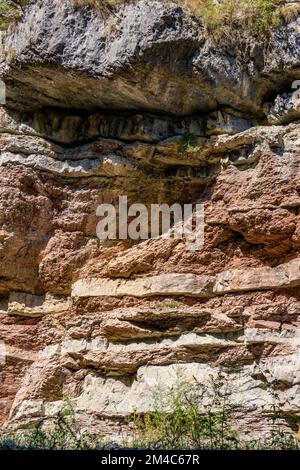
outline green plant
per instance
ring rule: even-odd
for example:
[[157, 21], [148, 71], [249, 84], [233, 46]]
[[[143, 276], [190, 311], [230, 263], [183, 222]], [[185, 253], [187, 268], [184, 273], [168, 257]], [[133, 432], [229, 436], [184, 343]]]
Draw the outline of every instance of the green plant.
[[[233, 33], [241, 35], [246, 32], [256, 36], [267, 33], [272, 29], [278, 27], [281, 23], [282, 18], [293, 18], [299, 10], [299, 6], [286, 6], [285, 0], [171, 0], [176, 2], [181, 6], [190, 10], [194, 16], [198, 18], [202, 23], [207, 34], [212, 37], [217, 38], [232, 37]], [[6, 29], [10, 23], [20, 18], [26, 5], [29, 0], [0, 0], [0, 29]], [[79, 7], [84, 7], [88, 6], [94, 8], [102, 18], [109, 16], [112, 12], [119, 8], [125, 4], [134, 3], [138, 0], [72, 0], [73, 4]]]
[[[209, 382], [205, 384], [194, 381], [193, 387], [179, 376], [175, 386], [168, 391], [164, 388], [158, 388], [154, 395], [154, 402], [153, 411], [145, 414], [132, 413], [131, 421], [134, 426], [134, 431], [129, 444], [135, 447], [151, 449], [224, 449], [228, 450], [242, 449], [255, 450], [264, 449], [281, 450], [286, 449], [299, 450], [299, 442], [295, 434], [286, 431], [281, 424], [284, 414], [276, 392], [274, 393], [275, 384], [271, 381], [266, 384], [274, 400], [273, 413], [270, 417], [274, 425], [271, 434], [266, 438], [260, 439], [254, 438], [246, 441], [238, 435], [234, 425], [237, 417], [241, 412], [243, 404], [234, 404], [232, 400], [233, 385], [230, 375], [230, 371], [220, 371], [215, 378], [211, 376]], [[295, 419], [296, 428], [299, 420]]]
[[[287, 432], [281, 424], [285, 417], [277, 391], [278, 384], [273, 380], [266, 381], [266, 386], [273, 398], [273, 412], [270, 418], [274, 425], [271, 433], [267, 438], [244, 440], [239, 436], [235, 429], [235, 422], [242, 409], [242, 404], [234, 404], [232, 399], [233, 385], [230, 375], [230, 371], [220, 371], [217, 376], [211, 377], [208, 383], [199, 383], [194, 378], [194, 383], [185, 380], [178, 374], [177, 380], [174, 386], [170, 389], [158, 387], [154, 394], [154, 404], [152, 412], [143, 414], [134, 412], [129, 420], [131, 431], [126, 434], [123, 443], [125, 447], [153, 449], [240, 449], [257, 450], [261, 449], [284, 450], [299, 450], [299, 438], [295, 435], [299, 424], [299, 417], [293, 417], [295, 433]], [[0, 437], [0, 450], [8, 449], [13, 450], [23, 449], [70, 450], [102, 449], [111, 443], [105, 440], [101, 432], [82, 431], [76, 422], [74, 410], [71, 403], [67, 399], [58, 414], [54, 418], [41, 419], [38, 423], [13, 433], [3, 433]]]
[[[134, 446], [158, 449], [199, 449], [203, 448], [220, 449], [236, 448], [237, 438], [232, 425], [232, 419], [237, 407], [230, 402], [230, 392], [224, 375], [220, 373], [217, 379], [211, 380], [211, 384], [207, 387], [195, 382], [194, 387], [179, 378], [175, 386], [168, 392], [159, 388], [154, 397], [154, 408], [152, 412], [141, 415], [134, 413], [132, 418], [135, 428], [133, 439]], [[202, 400], [206, 394], [208, 402], [205, 406], [201, 406]]]
[[172, 308], [179, 308], [184, 306], [184, 304], [175, 300], [171, 300], [169, 301], [164, 302], [160, 305], [163, 307]]
[[230, 36], [233, 34], [241, 34], [243, 30], [253, 35], [259, 35], [264, 34], [277, 27], [281, 24], [281, 10], [286, 3], [282, 0], [189, 0], [185, 0], [185, 4], [201, 21], [207, 34], [211, 36], [218, 37]]
[[21, 18], [24, 11], [24, 8], [29, 1], [30, 0], [0, 0], [0, 30], [6, 30], [11, 23], [15, 22]]
[[76, 424], [74, 411], [72, 405], [66, 401], [64, 406], [52, 420], [52, 422], [45, 423], [42, 419], [38, 423], [30, 426], [21, 432], [9, 433], [1, 436], [0, 441], [0, 450], [7, 449], [45, 450], [71, 450], [102, 449], [104, 445], [103, 436], [101, 433], [89, 432], [80, 432]]
[[184, 134], [181, 139], [180, 146], [181, 153], [186, 154], [195, 154], [201, 151], [201, 147], [197, 143], [197, 137], [192, 134]]

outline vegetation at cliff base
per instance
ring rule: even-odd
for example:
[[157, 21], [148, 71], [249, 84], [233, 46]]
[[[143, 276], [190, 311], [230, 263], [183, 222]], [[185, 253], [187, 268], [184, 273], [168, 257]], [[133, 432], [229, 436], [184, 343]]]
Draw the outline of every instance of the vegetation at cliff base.
[[242, 403], [234, 403], [233, 396], [233, 384], [228, 374], [220, 370], [216, 377], [211, 377], [207, 383], [191, 382], [185, 380], [179, 376], [177, 382], [171, 388], [167, 389], [158, 385], [153, 395], [153, 410], [142, 414], [134, 411], [127, 421], [127, 429], [119, 439], [118, 443], [106, 440], [101, 424], [98, 431], [83, 430], [76, 420], [76, 413], [71, 403], [66, 398], [62, 408], [57, 415], [51, 418], [37, 418], [36, 423], [30, 425], [25, 429], [9, 433], [0, 433], [0, 450], [100, 450], [110, 448], [123, 448], [161, 450], [189, 449], [194, 450], [258, 450], [262, 449], [277, 450], [300, 450], [299, 437], [296, 433], [296, 429], [299, 425], [300, 417], [294, 417], [295, 432], [287, 430], [283, 425], [285, 417], [273, 383], [268, 383], [268, 388], [273, 400], [273, 411], [269, 414], [270, 430], [269, 435], [258, 435], [250, 436], [245, 440], [236, 429], [238, 418], [245, 410]]
[[[300, 448], [297, 436], [283, 427], [284, 413], [273, 383], [267, 383], [268, 390], [273, 401], [273, 411], [269, 417], [271, 425], [269, 435], [259, 436], [257, 432], [248, 439], [241, 436], [236, 427], [239, 415], [246, 411], [242, 403], [236, 403], [233, 398], [234, 390], [234, 384], [227, 373], [220, 370], [216, 377], [210, 377], [209, 383], [203, 383], [186, 381], [179, 377], [177, 383], [168, 393], [163, 389], [158, 388], [154, 395], [154, 410], [145, 414], [134, 414], [132, 418], [134, 425], [134, 432], [127, 444], [139, 448], [158, 450], [190, 449], [223, 450], [258, 450], [262, 449], [275, 450], [299, 450]], [[294, 425], [298, 426], [298, 420]]]

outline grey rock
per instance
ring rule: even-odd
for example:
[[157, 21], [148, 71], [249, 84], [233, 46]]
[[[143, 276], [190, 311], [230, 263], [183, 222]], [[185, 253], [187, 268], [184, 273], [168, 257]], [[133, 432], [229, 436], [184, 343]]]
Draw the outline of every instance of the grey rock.
[[300, 101], [298, 104], [294, 99], [294, 93], [283, 93], [282, 95], [278, 95], [275, 100], [273, 104], [266, 104], [265, 108], [267, 112], [268, 123], [272, 125], [280, 124], [284, 124], [295, 120], [300, 118]]
[[205, 37], [200, 24], [179, 6], [173, 3], [150, 0], [140, 0], [123, 8], [105, 21], [90, 7], [75, 8], [70, 0], [37, 0], [30, 3], [21, 22], [10, 29], [4, 42], [4, 54], [6, 58], [2, 65], [2, 75], [7, 85], [7, 102], [9, 107], [36, 110], [47, 107], [87, 110], [109, 109], [144, 110], [182, 115], [214, 110], [219, 106], [230, 106], [237, 109], [261, 114], [260, 106], [265, 96], [299, 77], [300, 35], [299, 19], [291, 21], [286, 27], [272, 33], [268, 42], [248, 38], [243, 48], [237, 39], [231, 44], [221, 43], [217, 45]]
[[239, 113], [233, 112], [233, 110], [227, 109], [216, 111], [210, 114], [207, 124], [207, 131], [209, 135], [236, 134], [244, 131], [252, 127], [255, 123], [249, 118], [244, 117]]
[[51, 141], [64, 145], [74, 145], [93, 141], [99, 137], [124, 140], [130, 142], [139, 141], [149, 143], [159, 142], [173, 136], [191, 134], [196, 137], [204, 136], [206, 132], [206, 118], [202, 116], [195, 116], [180, 118], [146, 114], [129, 114], [125, 113], [117, 114], [87, 114], [83, 115], [56, 112], [24, 113], [18, 113], [0, 107], [0, 133], [8, 132], [9, 133], [43, 137]]

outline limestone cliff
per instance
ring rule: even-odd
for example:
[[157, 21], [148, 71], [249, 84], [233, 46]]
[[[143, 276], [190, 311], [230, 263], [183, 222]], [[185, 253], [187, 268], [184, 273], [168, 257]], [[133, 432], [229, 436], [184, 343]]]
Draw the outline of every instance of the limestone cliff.
[[[7, 101], [0, 114], [0, 340], [5, 343], [6, 359], [0, 370], [0, 413], [3, 426], [17, 427], [54, 415], [68, 396], [83, 426], [96, 426], [105, 418], [109, 433], [135, 409], [142, 413], [152, 408], [153, 392], [158, 383], [175, 384], [178, 369], [186, 379], [203, 381], [226, 366], [235, 385], [234, 398], [244, 406], [238, 425], [244, 432], [269, 431], [272, 425], [273, 397], [266, 386], [272, 381], [282, 405], [284, 426], [291, 427], [300, 408], [300, 108], [295, 105], [292, 85], [300, 76], [300, 21], [298, 12], [266, 37], [245, 37], [217, 43], [207, 36], [198, 20], [176, 2], [139, 0], [104, 18], [89, 6], [79, 7], [70, 0], [30, 1], [21, 20], [2, 35], [1, 72], [6, 85]], [[183, 241], [159, 238], [138, 242], [101, 242], [96, 235], [96, 207], [103, 202], [117, 204], [119, 195], [127, 195], [130, 203], [205, 203], [205, 241], [203, 251], [188, 251]]]

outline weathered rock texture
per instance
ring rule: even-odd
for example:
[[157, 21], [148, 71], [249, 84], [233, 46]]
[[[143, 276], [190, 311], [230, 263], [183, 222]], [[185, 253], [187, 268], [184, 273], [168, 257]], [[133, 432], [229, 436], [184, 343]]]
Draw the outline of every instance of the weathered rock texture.
[[[69, 0], [37, 0], [30, 3], [22, 20], [3, 37], [2, 75], [7, 87], [7, 104], [0, 112], [0, 340], [5, 343], [6, 357], [1, 366], [0, 414], [3, 425], [17, 427], [54, 415], [63, 405], [63, 398], [69, 397], [83, 426], [97, 426], [105, 418], [109, 433], [135, 409], [143, 413], [152, 408], [154, 390], [159, 383], [171, 388], [179, 374], [187, 380], [205, 382], [223, 368], [229, 368], [234, 389], [232, 399], [244, 409], [236, 425], [245, 433], [270, 432], [274, 407], [273, 385], [281, 407], [284, 426], [295, 431], [299, 414], [300, 370], [300, 128], [300, 111], [291, 101], [293, 81], [300, 78], [300, 21], [297, 17], [263, 39], [247, 38], [247, 44], [216, 44], [205, 36], [199, 23], [174, 3], [144, 0], [124, 8], [104, 21], [88, 7], [75, 8]], [[127, 195], [130, 203], [205, 203], [205, 239], [202, 251], [189, 251], [182, 240], [158, 238], [140, 242], [123, 241], [100, 242], [96, 235], [96, 207], [101, 203], [118, 203], [119, 195]]]

